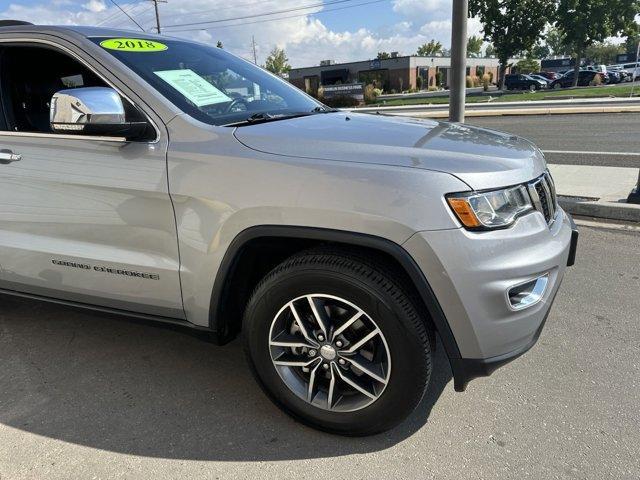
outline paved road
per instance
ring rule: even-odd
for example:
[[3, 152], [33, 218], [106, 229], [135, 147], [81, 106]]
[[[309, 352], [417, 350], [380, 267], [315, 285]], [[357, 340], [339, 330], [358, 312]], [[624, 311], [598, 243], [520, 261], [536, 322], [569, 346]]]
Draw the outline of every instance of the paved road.
[[238, 342], [219, 349], [183, 333], [60, 307], [0, 297], [0, 479], [153, 479], [198, 478], [429, 479], [636, 479], [640, 477], [640, 294], [640, 232], [628, 233], [583, 227], [578, 265], [569, 272], [539, 344], [526, 356], [496, 372], [492, 378], [476, 380], [465, 394], [454, 394], [447, 363], [439, 353], [432, 393], [408, 422], [392, 432], [371, 438], [351, 439], [322, 434], [295, 423], [271, 405], [251, 379]]
[[620, 114], [595, 114], [483, 117], [468, 117], [467, 123], [488, 128], [509, 132], [528, 138], [533, 141], [544, 150], [571, 152], [599, 152], [595, 154], [583, 153], [546, 153], [549, 163], [584, 165], [598, 165], [640, 168], [640, 139], [640, 113], [622, 113]]

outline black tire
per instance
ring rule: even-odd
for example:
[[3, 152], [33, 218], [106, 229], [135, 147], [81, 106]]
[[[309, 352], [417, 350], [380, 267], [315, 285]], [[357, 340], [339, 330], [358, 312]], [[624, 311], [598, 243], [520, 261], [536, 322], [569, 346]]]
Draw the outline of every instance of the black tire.
[[[389, 429], [400, 423], [416, 408], [426, 391], [431, 376], [433, 333], [419, 313], [419, 309], [390, 267], [381, 262], [373, 262], [353, 252], [337, 250], [315, 250], [301, 253], [290, 258], [271, 271], [256, 288], [246, 308], [243, 326], [245, 350], [252, 370], [262, 388], [272, 400], [286, 412], [301, 422], [323, 431], [350, 436], [372, 435]], [[385, 339], [392, 361], [387, 385], [379, 397], [372, 403], [359, 410], [348, 412], [338, 412], [320, 408], [299, 397], [284, 383], [272, 362], [269, 343], [271, 323], [282, 307], [293, 299], [313, 293], [338, 296], [358, 306], [375, 320]]]

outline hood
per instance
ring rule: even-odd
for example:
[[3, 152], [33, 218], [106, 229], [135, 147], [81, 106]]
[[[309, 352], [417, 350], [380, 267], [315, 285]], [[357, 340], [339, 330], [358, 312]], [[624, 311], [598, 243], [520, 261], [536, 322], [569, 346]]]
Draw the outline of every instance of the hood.
[[472, 188], [477, 190], [511, 185], [526, 182], [542, 174], [546, 167], [542, 153], [529, 141], [511, 135], [465, 125], [415, 119], [343, 112], [336, 112], [246, 126], [237, 128], [235, 132], [236, 138], [247, 147], [262, 152], [285, 156], [410, 167], [449, 173], [461, 179]]

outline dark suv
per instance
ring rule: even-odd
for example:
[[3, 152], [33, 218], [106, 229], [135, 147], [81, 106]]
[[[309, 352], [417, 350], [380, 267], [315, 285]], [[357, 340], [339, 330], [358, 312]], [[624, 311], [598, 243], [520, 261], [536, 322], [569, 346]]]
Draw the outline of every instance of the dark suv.
[[[578, 86], [587, 86], [592, 85], [595, 80], [596, 76], [600, 76], [603, 84], [607, 82], [607, 78], [604, 78], [603, 74], [598, 72], [585, 70], [581, 70], [579, 73], [578, 82]], [[574, 74], [575, 72], [571, 71], [566, 74], [560, 78], [552, 82], [548, 87], [553, 89], [566, 88], [573, 86]]]
[[511, 74], [505, 76], [505, 88], [508, 90], [527, 90], [534, 91], [542, 89], [546, 87], [546, 83], [540, 80], [534, 78], [528, 75], [520, 74]]

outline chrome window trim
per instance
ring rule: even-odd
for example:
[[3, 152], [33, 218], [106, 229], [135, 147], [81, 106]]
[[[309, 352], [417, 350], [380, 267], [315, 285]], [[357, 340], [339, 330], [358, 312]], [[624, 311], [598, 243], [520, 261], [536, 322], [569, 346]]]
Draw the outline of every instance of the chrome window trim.
[[[125, 137], [108, 137], [84, 135], [46, 134], [48, 133], [27, 132], [0, 131], [0, 137], [13, 137], [38, 138], [72, 140], [84, 140], [103, 141], [115, 143], [125, 143], [130, 142]], [[154, 144], [158, 141], [152, 142], [131, 142], [132, 143], [139, 143], [143, 144], [145, 143]]]
[[148, 144], [150, 145], [159, 143], [161, 136], [161, 132], [156, 123], [151, 119], [146, 110], [133, 101], [118, 88], [116, 87], [92, 66], [80, 56], [71, 50], [64, 46], [49, 40], [28, 38], [0, 38], [0, 44], [23, 43], [42, 44], [50, 46], [61, 51], [70, 56], [83, 65], [92, 72], [108, 86], [113, 89], [142, 113], [154, 129], [156, 133], [156, 139], [149, 141], [142, 141], [138, 142], [129, 140], [123, 137], [92, 136], [72, 135], [64, 135], [52, 133], [4, 131], [0, 131], [0, 135], [5, 136], [9, 136], [39, 138], [60, 138], [70, 140], [89, 140], [108, 141], [118, 143], [129, 143]]

